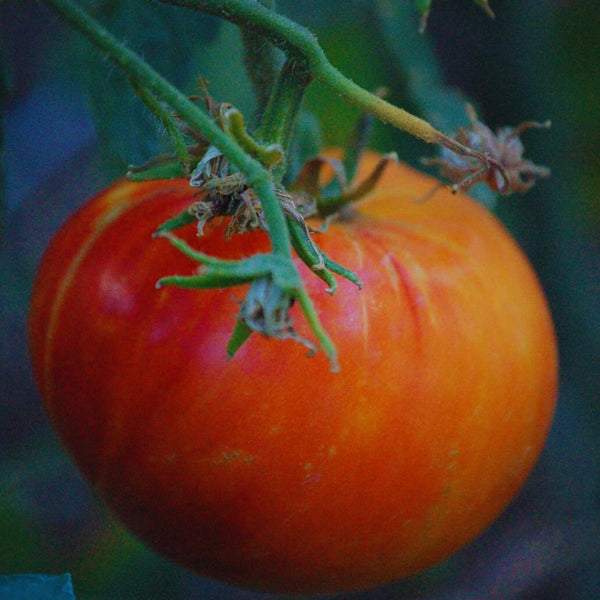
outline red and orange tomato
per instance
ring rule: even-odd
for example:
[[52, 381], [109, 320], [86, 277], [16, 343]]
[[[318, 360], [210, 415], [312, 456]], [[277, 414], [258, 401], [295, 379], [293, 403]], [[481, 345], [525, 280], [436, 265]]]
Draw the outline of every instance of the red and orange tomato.
[[[264, 590], [310, 593], [360, 589], [383, 584], [427, 568], [451, 555], [483, 531], [510, 502], [535, 464], [550, 427], [557, 389], [557, 356], [552, 322], [542, 290], [526, 258], [499, 222], [468, 196], [441, 191], [425, 202], [415, 201], [429, 192], [435, 182], [403, 165], [390, 166], [375, 191], [356, 206], [353, 216], [330, 224], [315, 240], [331, 258], [356, 272], [365, 284], [362, 292], [343, 279], [334, 297], [324, 292], [324, 283], [299, 262], [301, 273], [324, 326], [337, 345], [341, 372], [334, 374], [324, 353], [308, 358], [305, 347], [291, 340], [277, 341], [254, 334], [230, 362], [226, 350], [244, 288], [204, 291], [154, 286], [161, 276], [194, 274], [197, 264], [151, 233], [164, 221], [186, 208], [194, 199], [186, 181], [119, 182], [96, 195], [68, 221], [53, 240], [40, 265], [32, 299], [29, 332], [34, 371], [51, 420], [78, 466], [124, 523], [151, 547], [196, 572], [241, 586]], [[264, 233], [242, 234], [227, 243], [219, 226], [198, 238], [193, 225], [177, 232], [193, 246], [211, 255], [234, 258], [269, 249]], [[301, 335], [311, 337], [296, 305], [295, 322]], [[369, 153], [360, 164], [363, 177], [378, 158]]]

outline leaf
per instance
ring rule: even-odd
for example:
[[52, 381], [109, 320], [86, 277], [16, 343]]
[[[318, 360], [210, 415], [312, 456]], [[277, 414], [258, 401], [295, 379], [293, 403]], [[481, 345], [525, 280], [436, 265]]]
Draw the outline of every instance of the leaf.
[[56, 575], [28, 574], [18, 575], [0, 576], [0, 600], [75, 600], [71, 578], [71, 574]]

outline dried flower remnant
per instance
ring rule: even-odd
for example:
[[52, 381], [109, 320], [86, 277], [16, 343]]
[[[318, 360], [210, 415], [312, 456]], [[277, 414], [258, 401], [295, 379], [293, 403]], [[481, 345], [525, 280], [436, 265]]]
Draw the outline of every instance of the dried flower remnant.
[[458, 153], [447, 147], [442, 147], [441, 156], [437, 158], [423, 159], [425, 165], [439, 165], [441, 175], [453, 181], [452, 191], [468, 190], [476, 184], [484, 182], [494, 191], [502, 195], [514, 193], [524, 194], [534, 185], [538, 178], [546, 178], [550, 176], [550, 169], [535, 164], [523, 158], [524, 148], [519, 136], [529, 128], [550, 128], [550, 121], [542, 123], [527, 120], [516, 127], [506, 127], [498, 129], [495, 133], [478, 119], [473, 106], [467, 105], [467, 111], [471, 121], [471, 127], [457, 130], [456, 141], [464, 146], [480, 152], [486, 160], [483, 161], [475, 155]]
[[268, 276], [254, 280], [251, 284], [246, 299], [242, 302], [238, 318], [251, 330], [262, 334], [267, 337], [281, 339], [293, 339], [307, 347], [311, 355], [316, 352], [316, 348], [310, 341], [299, 336], [293, 327], [293, 322], [289, 311], [295, 300], [287, 294]]

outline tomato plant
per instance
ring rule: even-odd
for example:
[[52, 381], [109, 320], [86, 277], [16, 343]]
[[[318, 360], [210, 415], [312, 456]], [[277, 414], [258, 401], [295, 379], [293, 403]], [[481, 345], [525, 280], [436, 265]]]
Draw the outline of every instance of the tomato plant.
[[[155, 288], [156, 281], [167, 274], [193, 274], [198, 265], [163, 239], [150, 239], [157, 226], [188, 207], [193, 200], [187, 180], [135, 183], [119, 181], [90, 200], [58, 233], [42, 260], [34, 288], [28, 333], [36, 377], [53, 424], [81, 470], [125, 524], [156, 550], [200, 574], [265, 591], [326, 592], [365, 588], [410, 575], [441, 561], [483, 531], [509, 503], [524, 481], [540, 453], [551, 422], [557, 388], [557, 359], [552, 323], [542, 291], [525, 257], [497, 219], [465, 195], [440, 191], [423, 203], [435, 181], [402, 165], [390, 166], [373, 192], [316, 236], [322, 250], [357, 273], [365, 285], [361, 291], [344, 279], [333, 296], [323, 292], [324, 283], [296, 260], [321, 320], [338, 347], [341, 373], [333, 373], [323, 352], [307, 358], [304, 345], [253, 335], [229, 362], [225, 350], [244, 293], [242, 287], [199, 291], [173, 287]], [[245, 233], [225, 242], [222, 225], [207, 228], [200, 239], [193, 224], [181, 229], [181, 237], [208, 254], [234, 259], [270, 248], [264, 232]], [[296, 305], [291, 309], [300, 335], [312, 335]], [[378, 157], [368, 153], [359, 166], [359, 179], [372, 169]]]

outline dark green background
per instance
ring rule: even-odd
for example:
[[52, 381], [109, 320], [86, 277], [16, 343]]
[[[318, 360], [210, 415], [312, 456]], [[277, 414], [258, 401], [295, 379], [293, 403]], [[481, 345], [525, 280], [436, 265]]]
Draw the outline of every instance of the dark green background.
[[[464, 98], [472, 100], [489, 126], [514, 125], [524, 119], [553, 120], [551, 131], [526, 133], [527, 157], [552, 168], [553, 178], [539, 183], [527, 196], [499, 199], [495, 209], [530, 257], [545, 287], [556, 323], [561, 353], [561, 392], [556, 420], [545, 452], [521, 495], [488, 532], [446, 563], [421, 576], [377, 590], [341, 597], [357, 599], [588, 599], [600, 597], [600, 85], [600, 3], [571, 0], [494, 0], [495, 21], [488, 20], [480, 9], [465, 0], [436, 0], [426, 36], [418, 36], [415, 10], [404, 0], [340, 1], [279, 1], [279, 9], [315, 31], [334, 64], [364, 87], [388, 86], [392, 101], [426, 117], [448, 132], [467, 121], [462, 109]], [[3, 214], [0, 291], [0, 574], [71, 572], [78, 599], [139, 599], [259, 598], [264, 596], [210, 582], [173, 566], [140, 545], [117, 524], [79, 476], [51, 432], [31, 377], [24, 332], [28, 298], [36, 264], [53, 231], [89, 195], [123, 173], [128, 163], [142, 161], [165, 147], [147, 113], [130, 93], [121, 75], [38, 3], [8, 0], [0, 4]], [[209, 79], [212, 94], [251, 113], [255, 104], [241, 65], [237, 29], [214, 19], [155, 4], [87, 0], [84, 5], [173, 82], [192, 94], [196, 75]], [[358, 112], [319, 84], [312, 85], [305, 104], [323, 125], [323, 143], [342, 143], [347, 137]], [[415, 163], [434, 149], [378, 123], [371, 144], [381, 151], [396, 150], [404, 160]], [[395, 8], [390, 18], [380, 18], [386, 6]]]

